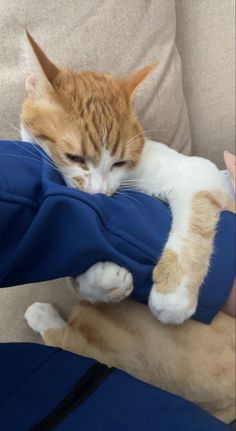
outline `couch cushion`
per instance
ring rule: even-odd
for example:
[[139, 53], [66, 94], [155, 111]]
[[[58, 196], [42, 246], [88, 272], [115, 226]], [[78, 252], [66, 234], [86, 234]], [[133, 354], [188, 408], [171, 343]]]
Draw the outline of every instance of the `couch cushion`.
[[213, 160], [220, 167], [224, 167], [222, 151], [228, 149], [235, 153], [235, 0], [224, 1], [220, 0], [203, 0], [199, 1], [179, 0], [176, 3], [177, 19], [177, 44], [182, 58], [184, 89], [190, 116], [193, 148], [193, 153]]
[[18, 132], [4, 121], [3, 117], [18, 128], [20, 107], [23, 98], [24, 88], [24, 70], [19, 65], [20, 45], [23, 35], [23, 25], [27, 28], [46, 51], [53, 61], [77, 70], [90, 69], [109, 72], [119, 76], [125, 75], [143, 66], [153, 62], [159, 61], [159, 66], [157, 72], [147, 80], [138, 92], [136, 99], [137, 111], [144, 126], [151, 138], [165, 142], [177, 149], [186, 153], [190, 153], [190, 135], [185, 103], [182, 90], [181, 69], [180, 59], [175, 46], [175, 0], [146, 0], [141, 2], [121, 0], [90, 1], [62, 0], [56, 2], [44, 2], [44, 7], [39, 1], [25, 0], [16, 0], [12, 2], [1, 0], [0, 5], [0, 33], [1, 37], [0, 56], [1, 60], [0, 75], [1, 86], [0, 90], [1, 104], [0, 113], [1, 139], [9, 139], [18, 137]]

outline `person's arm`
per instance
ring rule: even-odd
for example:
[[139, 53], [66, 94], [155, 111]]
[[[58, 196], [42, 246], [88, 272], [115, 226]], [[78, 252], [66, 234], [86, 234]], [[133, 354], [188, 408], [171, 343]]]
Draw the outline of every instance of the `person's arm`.
[[[143, 302], [147, 302], [151, 286], [151, 276], [156, 260], [160, 255], [169, 233], [171, 221], [170, 211], [165, 204], [142, 193], [134, 192], [112, 198], [102, 195], [89, 195], [80, 191], [66, 187], [57, 170], [53, 169], [51, 163], [43, 153], [38, 153], [38, 148], [26, 143], [1, 142], [0, 168], [0, 287], [40, 281], [66, 276], [73, 276], [83, 273], [94, 263], [100, 261], [111, 261], [126, 268], [133, 274], [134, 282], [133, 297]], [[234, 274], [234, 240], [232, 233], [234, 226], [234, 216], [228, 212], [223, 212], [216, 236], [215, 250], [210, 270], [201, 291], [198, 309], [195, 318], [204, 322], [209, 323], [227, 298], [233, 282]]]
[[233, 154], [227, 151], [225, 151], [224, 154], [224, 158], [225, 164], [229, 174], [234, 192], [236, 192], [236, 156]]
[[[231, 153], [225, 150], [224, 155], [224, 159], [225, 163], [231, 182], [234, 192], [236, 192], [236, 156]], [[234, 285], [225, 304], [223, 306], [221, 310], [223, 311], [227, 314], [233, 317], [236, 317], [236, 280], [234, 280]], [[229, 202], [229, 210], [235, 213], [236, 211], [235, 202], [231, 201], [233, 202]]]

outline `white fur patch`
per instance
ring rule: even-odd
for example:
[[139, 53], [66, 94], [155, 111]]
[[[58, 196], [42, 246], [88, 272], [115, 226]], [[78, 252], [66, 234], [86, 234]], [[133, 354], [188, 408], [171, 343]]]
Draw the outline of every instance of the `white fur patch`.
[[129, 295], [133, 289], [133, 284], [132, 275], [126, 269], [111, 262], [98, 262], [88, 269], [88, 271], [75, 279], [72, 279], [72, 283], [74, 288], [79, 294], [83, 298], [93, 303], [102, 302], [119, 302]]
[[48, 146], [47, 145], [47, 144], [42, 141], [40, 141], [35, 137], [28, 131], [27, 130], [21, 122], [21, 137], [22, 141], [30, 143], [34, 145], [37, 145], [42, 148], [47, 155], [51, 158], [52, 158], [52, 156]]
[[83, 180], [83, 190], [87, 192], [92, 194], [101, 193], [108, 195], [112, 195], [119, 187], [125, 174], [125, 169], [121, 167], [119, 168], [112, 169], [113, 164], [115, 160], [110, 154], [108, 150], [105, 149], [99, 162], [98, 165], [94, 165], [90, 160], [87, 163], [88, 170], [84, 170], [82, 166], [76, 165], [65, 166], [60, 168], [64, 176], [67, 185], [73, 187], [78, 187], [78, 184], [76, 182], [76, 177], [81, 177]]
[[36, 332], [41, 334], [43, 337], [43, 333], [49, 329], [55, 328], [60, 329], [64, 327], [66, 323], [60, 316], [56, 309], [52, 305], [48, 303], [41, 303], [37, 302], [29, 306], [24, 315], [28, 325]]
[[112, 173], [111, 170], [113, 162], [113, 158], [111, 156], [109, 150], [105, 149], [99, 162], [97, 166], [95, 166], [90, 162], [88, 165], [90, 174], [88, 184], [88, 192], [92, 194], [99, 193], [110, 194], [112, 177]]
[[21, 125], [21, 135], [22, 141], [28, 142], [34, 144], [36, 143], [33, 137], [32, 136], [22, 124]]
[[180, 286], [174, 293], [168, 294], [162, 294], [157, 291], [155, 286], [153, 286], [150, 294], [148, 304], [150, 309], [155, 317], [163, 323], [178, 324], [182, 323], [193, 315], [195, 311], [196, 307], [191, 307], [189, 301], [187, 288], [184, 286]]

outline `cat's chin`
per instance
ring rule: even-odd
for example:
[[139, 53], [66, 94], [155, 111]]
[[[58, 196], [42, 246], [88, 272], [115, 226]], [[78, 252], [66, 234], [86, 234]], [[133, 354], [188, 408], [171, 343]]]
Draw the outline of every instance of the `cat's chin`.
[[73, 180], [73, 179], [69, 177], [63, 176], [65, 184], [66, 184], [66, 186], [73, 188], [77, 188], [78, 190], [78, 186], [76, 186], [76, 185]]
[[81, 191], [90, 195], [95, 195], [100, 194], [111, 197], [112, 196], [116, 193], [116, 189], [115, 191], [105, 191], [107, 192], [101, 191], [96, 191], [96, 192], [84, 189], [82, 187], [78, 187], [74, 182], [72, 178], [68, 178], [64, 177], [64, 179], [66, 186], [76, 189], [80, 190]]
[[91, 192], [87, 191], [85, 192], [91, 195], [95, 195], [99, 194], [110, 197], [114, 195], [116, 193], [114, 192], [101, 192], [103, 191], [99, 192], [100, 191], [93, 193], [95, 192]]
[[112, 196], [116, 191], [117, 190], [113, 190], [109, 188], [110, 189], [106, 188], [102, 188], [100, 191], [99, 188], [95, 190], [91, 189], [87, 188], [89, 189], [81, 188], [81, 190], [91, 195], [101, 194], [107, 196]]

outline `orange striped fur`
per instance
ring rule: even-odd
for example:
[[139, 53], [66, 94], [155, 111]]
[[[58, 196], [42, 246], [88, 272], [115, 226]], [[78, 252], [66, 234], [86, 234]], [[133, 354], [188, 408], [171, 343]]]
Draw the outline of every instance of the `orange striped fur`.
[[[135, 73], [127, 78], [115, 78], [108, 74], [86, 71], [79, 73], [66, 69], [60, 69], [51, 62], [29, 34], [27, 34], [28, 46], [36, 64], [29, 68], [26, 84], [27, 95], [23, 105], [21, 119], [24, 126], [30, 134], [47, 144], [54, 160], [60, 166], [73, 165], [73, 161], [67, 158], [67, 154], [89, 160], [95, 165], [100, 161], [105, 145], [117, 162], [125, 160], [127, 168], [133, 168], [139, 161], [144, 144], [144, 132], [135, 114], [132, 104], [132, 95], [139, 84], [155, 69], [155, 65], [148, 66]], [[78, 177], [78, 186], [83, 189], [83, 181]], [[82, 167], [86, 170], [86, 164], [82, 162]]]

